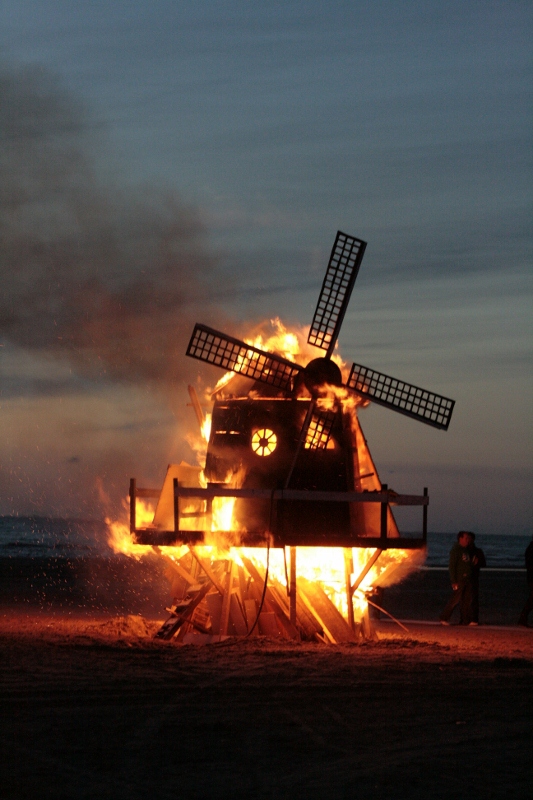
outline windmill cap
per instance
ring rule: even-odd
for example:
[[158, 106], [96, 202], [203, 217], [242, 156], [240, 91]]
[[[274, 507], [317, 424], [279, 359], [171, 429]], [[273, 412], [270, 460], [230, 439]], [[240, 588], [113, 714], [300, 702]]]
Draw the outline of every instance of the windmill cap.
[[325, 384], [340, 386], [342, 385], [342, 375], [338, 366], [328, 358], [320, 357], [309, 362], [302, 372], [301, 377], [307, 389], [314, 398], [318, 393], [318, 389]]

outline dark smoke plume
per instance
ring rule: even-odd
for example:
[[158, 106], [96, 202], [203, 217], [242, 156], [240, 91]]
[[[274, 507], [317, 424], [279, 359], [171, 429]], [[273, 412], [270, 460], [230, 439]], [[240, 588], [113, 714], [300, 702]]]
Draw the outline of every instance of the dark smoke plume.
[[0, 336], [24, 348], [69, 359], [78, 373], [91, 377], [139, 383], [166, 388], [187, 377], [183, 370], [192, 370], [194, 363], [184, 357], [186, 343], [197, 316], [216, 322], [216, 310], [208, 307], [220, 281], [215, 261], [203, 243], [205, 237], [198, 211], [183, 204], [173, 192], [153, 187], [127, 188], [99, 174], [94, 156], [98, 136], [83, 107], [46, 72], [36, 68], [12, 69], [0, 68]]

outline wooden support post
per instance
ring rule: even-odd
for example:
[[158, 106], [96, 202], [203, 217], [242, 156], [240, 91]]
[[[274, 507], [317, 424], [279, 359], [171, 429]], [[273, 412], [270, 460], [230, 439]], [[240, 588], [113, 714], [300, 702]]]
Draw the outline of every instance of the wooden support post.
[[179, 483], [177, 478], [173, 478], [173, 492], [174, 496], [173, 500], [174, 522], [174, 531], [177, 535], [180, 529], [179, 501]]
[[[424, 543], [427, 543], [427, 524], [428, 504], [423, 505], [423, 539]], [[424, 487], [423, 493], [424, 497], [428, 497], [428, 488]]]
[[[388, 502], [382, 502], [381, 505], [380, 533], [381, 539], [384, 545], [386, 544], [388, 523]], [[382, 484], [381, 488], [381, 492], [388, 492], [388, 484]]]
[[220, 639], [221, 641], [223, 636], [227, 636], [228, 630], [230, 611], [233, 582], [233, 577], [235, 562], [230, 558], [228, 565], [228, 570], [226, 574], [226, 578], [222, 603], [220, 626]]
[[130, 488], [129, 492], [130, 504], [130, 533], [135, 532], [136, 528], [136, 479], [131, 477], [130, 482]]
[[353, 572], [353, 554], [351, 548], [344, 548], [345, 581], [348, 615], [348, 623], [351, 629], [355, 632], [355, 623], [353, 605], [353, 592], [351, 586], [351, 575]]
[[368, 640], [372, 640], [377, 638], [373, 628], [372, 623], [370, 617], [368, 605], [367, 604], [363, 614], [361, 629], [363, 639]]
[[[383, 551], [377, 548], [375, 552], [369, 560], [355, 581], [351, 588], [352, 594], [356, 591], [372, 567], [376, 562]], [[368, 604], [367, 604], [363, 615], [362, 624], [362, 633], [364, 639], [374, 639], [375, 637], [372, 627], [368, 609]]]
[[[213, 497], [207, 497], [206, 500], [206, 507], [205, 528], [207, 531], [211, 531], [213, 527]], [[217, 484], [212, 483], [208, 482], [208, 488], [214, 487], [216, 490]]]
[[289, 595], [289, 619], [292, 625], [296, 626], [297, 612], [297, 588], [296, 565], [296, 547], [290, 546], [290, 572]]

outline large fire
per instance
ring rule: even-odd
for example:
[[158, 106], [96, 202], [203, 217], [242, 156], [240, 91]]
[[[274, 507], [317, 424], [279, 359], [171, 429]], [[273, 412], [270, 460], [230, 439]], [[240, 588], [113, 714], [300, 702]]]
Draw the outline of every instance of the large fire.
[[[218, 498], [213, 499], [211, 530], [213, 543], [197, 547], [198, 556], [210, 563], [223, 559], [230, 559], [239, 566], [243, 566], [243, 558], [249, 559], [264, 572], [268, 564], [269, 579], [287, 587], [287, 566], [290, 548], [276, 548], [267, 553], [266, 548], [229, 547], [217, 536], [217, 532], [237, 531], [233, 513], [235, 498]], [[341, 614], [348, 619], [348, 598], [346, 588], [346, 550], [338, 547], [297, 547], [296, 552], [297, 575], [319, 584]], [[354, 619], [360, 620], [368, 610], [367, 598], [375, 586], [383, 587], [397, 582], [420, 563], [423, 557], [421, 551], [384, 550], [353, 592]], [[258, 334], [252, 339], [245, 339], [246, 343], [270, 352], [276, 352], [290, 360], [305, 364], [317, 355], [307, 341], [308, 329], [288, 331], [279, 319], [271, 320], [273, 331], [270, 335]], [[151, 545], [141, 545], [133, 543], [127, 522], [108, 520], [109, 544], [113, 551], [138, 558], [154, 551]], [[352, 416], [354, 431], [360, 431], [356, 422], [356, 407], [366, 403], [342, 387], [324, 386], [317, 405], [327, 410], [340, 403], [344, 413]], [[203, 466], [211, 429], [211, 414], [207, 414], [200, 428], [200, 436], [189, 432], [185, 437], [196, 453], [199, 463]], [[349, 577], [352, 583], [358, 578], [376, 551], [372, 548], [351, 548], [349, 552], [354, 569]], [[154, 518], [155, 507], [141, 499], [137, 499], [136, 516], [137, 529], [150, 527]], [[158, 548], [159, 552], [177, 562], [187, 554], [188, 548], [184, 545]], [[365, 464], [367, 483], [364, 488], [379, 489], [380, 485], [375, 467], [371, 460]], [[234, 376], [234, 372], [228, 372], [218, 382], [214, 390], [207, 390], [205, 396], [206, 402], [230, 383]], [[241, 486], [243, 476], [228, 476], [228, 485], [235, 487]], [[337, 353], [332, 356], [346, 378], [344, 362]], [[202, 472], [199, 478], [203, 486], [207, 485]], [[130, 507], [126, 499], [123, 503], [125, 511]]]

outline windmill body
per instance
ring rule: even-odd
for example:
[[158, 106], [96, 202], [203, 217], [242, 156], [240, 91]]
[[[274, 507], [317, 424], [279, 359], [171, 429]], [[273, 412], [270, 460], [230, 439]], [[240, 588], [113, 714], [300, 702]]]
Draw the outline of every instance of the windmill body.
[[[301, 429], [312, 401], [307, 399], [255, 397], [231, 398], [215, 401], [205, 471], [207, 480], [214, 483], [231, 481], [235, 474], [242, 488], [261, 489], [282, 489], [291, 468]], [[353, 447], [351, 432], [343, 423], [342, 415], [336, 413], [331, 430], [328, 447], [322, 449], [303, 447], [292, 472], [290, 485], [292, 489], [346, 492], [354, 490]], [[285, 544], [328, 544], [339, 535], [349, 536], [351, 528], [349, 503], [307, 503], [303, 501], [279, 501], [277, 505], [276, 529]], [[261, 534], [273, 527], [270, 518], [270, 504], [268, 500], [258, 501], [241, 499], [236, 501], [233, 513], [236, 527], [241, 530], [252, 530]]]

